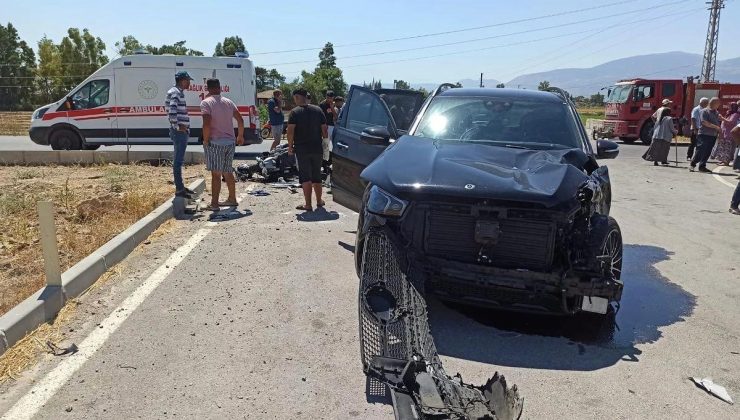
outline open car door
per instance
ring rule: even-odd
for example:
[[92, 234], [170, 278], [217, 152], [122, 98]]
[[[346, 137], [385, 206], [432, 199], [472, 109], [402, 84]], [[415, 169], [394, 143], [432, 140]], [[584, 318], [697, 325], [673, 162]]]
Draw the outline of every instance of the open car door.
[[425, 97], [419, 92], [407, 90], [385, 89], [373, 90], [353, 85], [350, 89], [347, 101], [333, 132], [332, 141], [332, 169], [331, 182], [334, 201], [355, 211], [359, 211], [365, 186], [360, 177], [361, 172], [373, 161], [396, 139], [406, 133], [423, 103]]

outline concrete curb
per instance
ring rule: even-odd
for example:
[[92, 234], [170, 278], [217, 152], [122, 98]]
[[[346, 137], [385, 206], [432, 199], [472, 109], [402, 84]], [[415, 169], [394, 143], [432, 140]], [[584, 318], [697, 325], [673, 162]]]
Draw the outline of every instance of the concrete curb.
[[[84, 150], [82, 151], [3, 151], [0, 155], [0, 165], [23, 165], [46, 164], [72, 165], [79, 164], [94, 164], [117, 163], [126, 164], [143, 161], [166, 160], [172, 160], [172, 152], [148, 151], [94, 151]], [[188, 151], [185, 156], [185, 164], [199, 164], [204, 163], [204, 153]]]
[[[68, 300], [80, 295], [92, 285], [109, 269], [124, 259], [142, 242], [163, 223], [173, 216], [173, 203], [174, 199], [170, 199], [76, 264], [62, 274], [62, 287], [47, 286], [41, 289], [0, 317], [0, 355], [42, 324], [54, 318]], [[205, 189], [205, 181], [201, 179], [191, 184], [189, 188], [199, 193]]]

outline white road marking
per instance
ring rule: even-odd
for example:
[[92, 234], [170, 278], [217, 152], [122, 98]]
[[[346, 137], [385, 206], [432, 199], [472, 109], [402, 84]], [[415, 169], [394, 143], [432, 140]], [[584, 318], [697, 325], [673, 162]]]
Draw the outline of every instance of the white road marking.
[[141, 285], [129, 296], [100, 324], [100, 328], [96, 328], [79, 344], [79, 351], [65, 359], [39, 382], [7, 412], [3, 415], [2, 420], [12, 420], [31, 419], [82, 366], [107, 340], [139, 306], [172, 272], [199, 243], [210, 233], [212, 229], [200, 229], [183, 245], [172, 253], [166, 261], [153, 272], [145, 282]]
[[727, 181], [721, 176], [719, 175], [725, 167], [723, 166], [718, 166], [712, 170], [713, 174], [713, 177], [720, 182], [728, 186], [733, 189], [736, 188], [736, 185]]

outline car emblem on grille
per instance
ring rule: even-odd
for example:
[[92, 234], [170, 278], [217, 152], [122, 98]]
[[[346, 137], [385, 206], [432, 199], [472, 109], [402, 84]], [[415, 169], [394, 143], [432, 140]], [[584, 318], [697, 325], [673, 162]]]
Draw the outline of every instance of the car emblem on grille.
[[464, 188], [468, 190], [471, 190], [475, 188], [476, 186], [473, 184], [466, 184]]

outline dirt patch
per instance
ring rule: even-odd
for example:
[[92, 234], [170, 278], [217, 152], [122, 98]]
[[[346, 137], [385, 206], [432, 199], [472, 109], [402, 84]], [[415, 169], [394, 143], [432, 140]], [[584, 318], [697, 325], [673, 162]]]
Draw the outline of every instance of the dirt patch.
[[[53, 201], [56, 212], [55, 218], [62, 269], [66, 270], [165, 201], [173, 192], [170, 167], [156, 167], [145, 165], [111, 165], [83, 166], [46, 166], [0, 167], [0, 266], [0, 315], [6, 312], [45, 284], [39, 237], [36, 202], [42, 200]], [[203, 166], [197, 165], [184, 168], [185, 182], [190, 182], [203, 175]]]
[[7, 135], [11, 136], [20, 135], [28, 135], [28, 131], [30, 126], [32, 112], [0, 112], [0, 135]]

